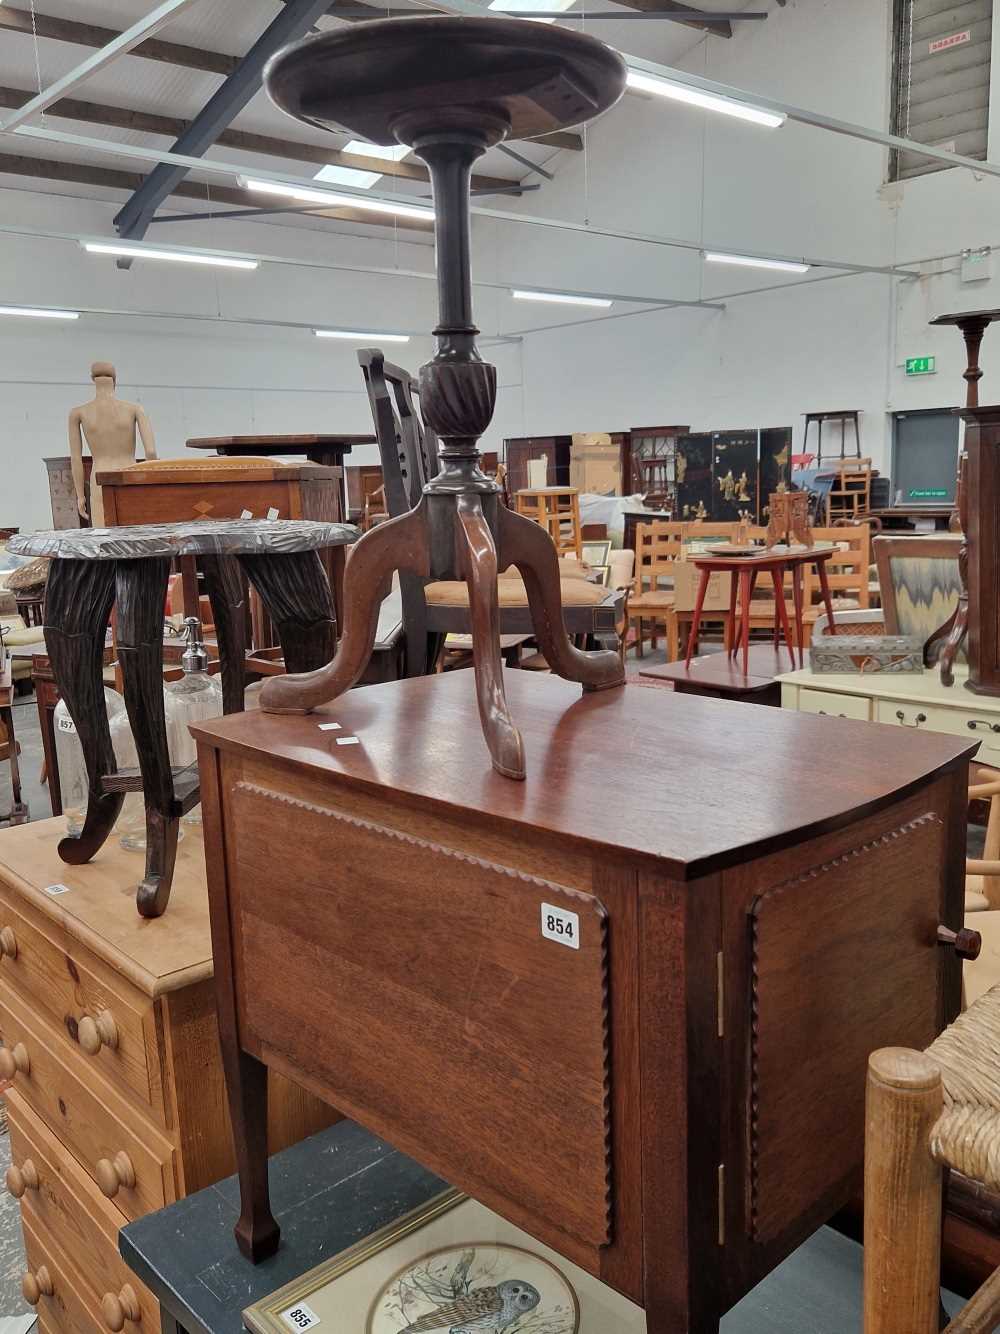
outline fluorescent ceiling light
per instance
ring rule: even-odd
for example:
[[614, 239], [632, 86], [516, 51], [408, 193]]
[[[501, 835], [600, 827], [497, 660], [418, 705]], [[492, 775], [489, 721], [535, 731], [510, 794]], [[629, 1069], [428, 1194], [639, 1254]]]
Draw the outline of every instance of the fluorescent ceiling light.
[[781, 260], [714, 252], [704, 252], [704, 258], [706, 262], [734, 265], [802, 274], [810, 271], [811, 265], [807, 264]]
[[370, 189], [381, 177], [380, 173], [335, 165], [326, 165], [315, 175], [314, 180], [364, 189]]
[[0, 305], [0, 316], [16, 316], [57, 319], [77, 320], [80, 313], [64, 310]]
[[352, 139], [343, 147], [342, 152], [355, 155], [391, 161], [400, 161], [412, 151], [409, 145], [384, 146]]
[[613, 303], [611, 299], [561, 293], [554, 293], [515, 289], [511, 289], [511, 296], [518, 300], [537, 301], [593, 307], [606, 308], [610, 307]]
[[407, 343], [410, 339], [409, 335], [357, 331], [314, 329], [315, 336], [323, 338], [336, 338], [359, 342], [388, 342]]
[[214, 266], [244, 270], [256, 270], [259, 266], [259, 261], [231, 256], [175, 250], [167, 250], [144, 246], [121, 243], [81, 241], [81, 245], [88, 253], [185, 263], [206, 266]]
[[778, 128], [787, 120], [787, 116], [719, 95], [703, 92], [695, 88], [630, 68], [627, 75], [627, 84], [629, 88], [674, 100], [748, 121], [769, 128]]
[[[548, 12], [569, 10], [576, 0], [542, 0], [491, 0], [489, 9], [515, 15], [524, 15], [529, 18], [534, 11]], [[534, 20], [534, 21], [549, 24], [554, 23], [556, 19], [549, 17]]]
[[280, 182], [243, 177], [239, 177], [238, 182], [245, 188], [254, 192], [298, 200], [330, 207], [346, 207], [375, 212], [379, 212], [431, 222], [434, 218], [433, 209], [379, 199], [367, 199], [363, 196], [348, 195], [296, 186]]

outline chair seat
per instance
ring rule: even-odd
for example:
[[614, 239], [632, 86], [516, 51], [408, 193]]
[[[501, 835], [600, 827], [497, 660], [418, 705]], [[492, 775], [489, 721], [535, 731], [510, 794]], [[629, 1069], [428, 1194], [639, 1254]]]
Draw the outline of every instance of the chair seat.
[[[570, 577], [559, 580], [563, 606], [593, 606], [605, 601], [609, 590], [599, 585], [592, 584], [581, 578]], [[426, 600], [429, 606], [450, 606], [467, 607], [469, 603], [468, 589], [465, 581], [449, 580], [428, 583], [424, 590]], [[498, 580], [499, 607], [528, 607], [527, 591], [523, 581], [519, 576], [505, 575]]]
[[644, 610], [661, 612], [674, 608], [675, 596], [672, 591], [663, 590], [661, 591], [648, 591], [641, 594], [634, 594], [629, 601], [629, 614], [638, 613]]
[[[762, 619], [773, 620], [775, 609], [774, 600], [751, 603], [750, 611], [751, 619]], [[855, 598], [831, 598], [833, 611], [860, 610], [860, 602]], [[813, 623], [820, 616], [825, 614], [825, 608], [820, 604], [803, 609], [803, 622], [807, 624]], [[786, 610], [790, 620], [794, 618], [794, 604], [786, 602]]]

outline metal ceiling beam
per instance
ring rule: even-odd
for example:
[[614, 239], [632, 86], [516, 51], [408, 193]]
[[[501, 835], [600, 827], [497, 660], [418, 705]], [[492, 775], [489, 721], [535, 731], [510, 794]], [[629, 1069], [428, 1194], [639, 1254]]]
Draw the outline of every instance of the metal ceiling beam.
[[[122, 35], [122, 31], [24, 10], [3, 2], [0, 6], [0, 30], [88, 47], [104, 47]], [[148, 37], [128, 54], [164, 63], [225, 76], [233, 72], [238, 63], [238, 57]]]
[[[327, 10], [325, 0], [289, 0], [225, 82], [212, 97], [174, 146], [178, 155], [200, 157], [246, 106], [261, 88], [264, 67], [270, 57], [283, 46], [302, 37]], [[143, 236], [157, 208], [187, 173], [187, 166], [160, 163], [115, 218], [115, 225], [122, 238], [137, 239]]]
[[[230, 177], [246, 177], [247, 168], [214, 159], [195, 159], [168, 152], [83, 137], [41, 127], [21, 126], [14, 134], [16, 138], [29, 138], [78, 147], [95, 152], [165, 163], [177, 163], [186, 167]], [[597, 227], [590, 223], [496, 210], [473, 204], [470, 211], [473, 215], [496, 221], [568, 231], [677, 249], [699, 252], [708, 247], [705, 242], [695, 242], [613, 228]], [[811, 266], [858, 273], [865, 272], [914, 278], [923, 276], [918, 272], [894, 266], [871, 266], [822, 258], [740, 250], [743, 254], [758, 258], [805, 263]], [[336, 194], [398, 205], [400, 198], [383, 192], [355, 190], [349, 187], [336, 187]], [[315, 189], [315, 182], [280, 173], [256, 169], [252, 174], [259, 179]], [[400, 218], [396, 220], [398, 226], [428, 227], [422, 221]], [[718, 248], [731, 250], [733, 246], [718, 244]]]
[[729, 38], [733, 35], [732, 20], [767, 19], [765, 13], [714, 15], [695, 10], [690, 6], [674, 0], [617, 0], [630, 8], [647, 13], [653, 11], [666, 18], [699, 30], [711, 32], [718, 36]]
[[35, 96], [0, 124], [0, 129], [11, 130], [22, 124], [83, 83], [94, 74], [137, 46], [146, 38], [152, 36], [195, 0], [163, 0], [155, 9]]
[[[322, 146], [230, 129], [222, 132], [217, 139], [218, 145], [244, 152], [321, 165], [337, 165], [428, 183], [430, 174], [422, 164], [361, 157]], [[183, 119], [64, 97], [47, 109], [47, 116], [177, 139], [185, 133], [191, 122]], [[507, 190], [517, 188], [517, 183], [503, 178], [474, 174], [473, 190]], [[0, 108], [17, 109], [32, 96], [28, 91], [0, 86]]]
[[[140, 173], [123, 171], [74, 162], [0, 153], [0, 175], [10, 175], [132, 192], [142, 184], [143, 177]], [[255, 197], [249, 192], [239, 188], [185, 181], [180, 182], [172, 192], [174, 197], [193, 199], [203, 204], [233, 205], [239, 207], [252, 206]], [[346, 208], [325, 210], [324, 215], [332, 220], [373, 225], [372, 214]], [[400, 226], [416, 226], [404, 220], [400, 220]], [[382, 226], [392, 225], [392, 219], [386, 219]]]

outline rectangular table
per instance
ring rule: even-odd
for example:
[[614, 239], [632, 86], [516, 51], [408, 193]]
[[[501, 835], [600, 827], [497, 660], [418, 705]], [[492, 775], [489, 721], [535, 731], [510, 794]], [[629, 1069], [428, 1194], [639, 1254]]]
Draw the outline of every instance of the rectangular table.
[[313, 716], [240, 715], [200, 725], [199, 742], [219, 1010], [244, 1192], [237, 1238], [259, 1260], [274, 1251], [278, 1230], [268, 1208], [262, 1119], [268, 1067], [300, 1079], [341, 1111], [646, 1309], [649, 1334], [713, 1334], [722, 1315], [859, 1189], [866, 1059], [880, 1045], [926, 1046], [959, 1009], [962, 961], [938, 943], [938, 926], [962, 927], [968, 740], [845, 723], [841, 745], [816, 766], [824, 719], [630, 687], [588, 694], [556, 678], [507, 673], [508, 700], [526, 739], [528, 780], [517, 784], [491, 771], [469, 675], [458, 672], [351, 692]]

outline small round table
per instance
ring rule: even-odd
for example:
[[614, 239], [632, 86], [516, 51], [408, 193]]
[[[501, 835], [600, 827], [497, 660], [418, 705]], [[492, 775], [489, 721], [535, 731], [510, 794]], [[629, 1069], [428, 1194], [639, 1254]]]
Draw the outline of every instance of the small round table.
[[[136, 893], [140, 914], [156, 918], [167, 908], [175, 859], [179, 818], [199, 802], [198, 768], [172, 770], [168, 753], [162, 682], [164, 606], [172, 559], [194, 556], [203, 575], [213, 611], [222, 672], [224, 712], [243, 710], [246, 629], [242, 570], [259, 593], [277, 631], [289, 672], [306, 672], [325, 666], [336, 650], [337, 629], [333, 598], [318, 551], [354, 542], [360, 534], [353, 525], [280, 520], [201, 521], [45, 532], [12, 538], [7, 548], [19, 555], [52, 557], [45, 598], [45, 643], [55, 680], [79, 735], [89, 778], [88, 808], [82, 833], [59, 841], [59, 856], [70, 865], [89, 862], [109, 837], [128, 791], [144, 791], [147, 833], [146, 874]], [[139, 771], [117, 771], [103, 695], [102, 661], [111, 606], [116, 607], [116, 642], [125, 702], [139, 759]]]
[[697, 642], [697, 633], [711, 574], [716, 571], [728, 572], [732, 575], [729, 613], [734, 626], [731, 653], [734, 658], [741, 648], [743, 676], [748, 675], [750, 610], [754, 589], [759, 575], [770, 573], [774, 585], [775, 603], [774, 646], [779, 646], [779, 635], [783, 634], [794, 670], [796, 664], [784, 596], [784, 577], [789, 570], [792, 574], [794, 613], [800, 662], [802, 666], [804, 636], [802, 570], [809, 563], [816, 567], [825, 609], [831, 625], [833, 621], [833, 610], [826, 563], [835, 551], [833, 546], [807, 548], [763, 550], [760, 555], [750, 556], [720, 555], [695, 557], [693, 563], [701, 574], [685, 661], [689, 665]]

